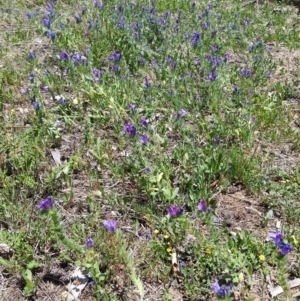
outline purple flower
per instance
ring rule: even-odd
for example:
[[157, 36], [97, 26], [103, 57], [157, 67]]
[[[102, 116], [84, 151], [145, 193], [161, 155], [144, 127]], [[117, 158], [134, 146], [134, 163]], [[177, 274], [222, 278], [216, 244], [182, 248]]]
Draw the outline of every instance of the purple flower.
[[51, 38], [52, 39], [56, 38], [56, 33], [52, 31], [49, 30], [47, 33], [47, 36]]
[[150, 78], [146, 76], [145, 79], [145, 89], [148, 89], [150, 86]]
[[43, 86], [42, 89], [43, 92], [49, 92], [49, 90], [50, 90], [48, 86]]
[[52, 208], [53, 204], [51, 196], [48, 196], [47, 198], [39, 202], [41, 203], [38, 204], [38, 208], [41, 210], [50, 210], [48, 209]]
[[266, 71], [266, 76], [267, 78], [271, 78], [272, 76], [272, 72], [268, 71], [267, 73]]
[[140, 60], [139, 60], [142, 65], [144, 65], [146, 61], [145, 60], [143, 57], [140, 57]]
[[56, 95], [58, 96], [55, 96], [55, 99], [60, 103], [64, 103], [65, 101], [65, 100], [64, 96], [60, 95]]
[[229, 53], [225, 53], [224, 56], [224, 62], [226, 63], [228, 60], [230, 56], [230, 54]]
[[206, 200], [201, 199], [203, 200], [200, 200], [197, 206], [197, 210], [200, 211], [205, 211], [203, 212], [207, 211], [207, 205], [205, 201]]
[[134, 125], [133, 125], [129, 122], [125, 124], [124, 128], [127, 133], [131, 136], [135, 136], [136, 134], [136, 129]]
[[28, 81], [33, 82], [34, 78], [34, 74], [31, 73], [28, 78]]
[[216, 73], [212, 71], [209, 75], [209, 76], [206, 77], [206, 81], [210, 82], [214, 81], [217, 77], [217, 74]]
[[101, 2], [97, 1], [96, 0], [94, 4], [95, 6], [96, 7], [100, 9], [103, 9], [104, 8], [104, 4]]
[[154, 68], [158, 65], [157, 64], [155, 61], [151, 61], [150, 64], [151, 67]]
[[252, 73], [252, 71], [250, 70], [245, 69], [241, 69], [240, 71], [240, 75], [244, 77], [251, 77]]
[[121, 69], [120, 68], [118, 65], [113, 65], [111, 66], [111, 70], [112, 70], [117, 73], [119, 73]]
[[292, 251], [292, 245], [286, 243], [281, 239], [284, 237], [284, 233], [282, 232], [278, 232], [274, 233], [270, 232], [269, 234], [269, 238], [271, 238], [274, 242], [278, 248], [278, 252], [284, 256], [288, 254]]
[[106, 229], [111, 232], [115, 232], [116, 230], [117, 223], [116, 220], [107, 220], [106, 222], [105, 220], [103, 224]]
[[27, 57], [28, 59], [32, 59], [36, 58], [36, 53], [34, 52], [32, 52], [28, 54]]
[[60, 58], [66, 60], [64, 61], [69, 61], [70, 58], [66, 50], [62, 50], [60, 57]]
[[50, 75], [50, 71], [46, 69], [43, 71], [43, 75], [48, 76]]
[[61, 22], [59, 26], [60, 28], [60, 29], [64, 30], [65, 29], [65, 25], [62, 23]]
[[182, 208], [179, 208], [175, 205], [173, 205], [169, 207], [168, 212], [169, 216], [173, 217], [176, 216], [177, 216], [183, 213], [184, 210], [182, 206]]
[[213, 137], [213, 143], [218, 144], [219, 144], [221, 140], [220, 139], [219, 137], [215, 137], [214, 139]]
[[133, 102], [128, 105], [128, 106], [131, 112], [135, 112], [136, 108], [136, 103]]
[[293, 248], [291, 244], [284, 243], [283, 241], [280, 241], [277, 245], [279, 249], [278, 248], [278, 252], [284, 256], [288, 254], [292, 251]]
[[48, 28], [52, 27], [51, 26], [51, 20], [49, 19], [44, 19], [42, 23], [43, 25], [44, 26]]
[[93, 244], [93, 240], [91, 238], [87, 238], [89, 239], [86, 239], [86, 246], [87, 248], [91, 248]]
[[145, 173], [147, 174], [151, 173], [149, 172], [151, 171], [149, 167], [146, 167], [145, 169]]
[[145, 127], [146, 129], [148, 127], [148, 123], [145, 117], [142, 117], [140, 121], [141, 125]]
[[211, 289], [213, 292], [217, 293], [217, 295], [221, 297], [225, 297], [226, 296], [226, 292], [225, 288], [220, 286], [218, 282], [218, 280], [214, 280], [216, 281], [212, 284]]
[[27, 88], [22, 88], [21, 90], [21, 94], [25, 95], [29, 93], [29, 89]]
[[118, 23], [118, 27], [121, 29], [125, 28], [125, 17], [124, 19], [123, 15]]
[[113, 55], [113, 60], [116, 61], [120, 61], [121, 57], [122, 57], [121, 53], [115, 52]]
[[174, 117], [177, 119], [187, 116], [188, 112], [187, 109], [181, 109], [179, 112], [174, 114]]
[[191, 5], [191, 12], [194, 12], [195, 10], [195, 8], [196, 4], [194, 0]]
[[148, 137], [145, 135], [141, 135], [140, 140], [141, 144], [146, 145], [148, 144]]
[[198, 46], [198, 44], [200, 40], [200, 34], [196, 32], [194, 32], [193, 35], [192, 42], [193, 46]]
[[76, 22], [76, 23], [80, 23], [81, 21], [81, 19], [79, 15], [77, 13], [76, 15], [75, 13], [74, 18]]
[[276, 245], [278, 245], [278, 244], [282, 239], [284, 237], [284, 233], [283, 232], [279, 232], [275, 233], [270, 232], [268, 236], [269, 236], [269, 238], [273, 240]]
[[210, 23], [208, 22], [203, 22], [202, 25], [204, 29], [206, 29], [210, 27]]
[[217, 30], [213, 30], [211, 33], [211, 37], [215, 37], [217, 33]]
[[32, 19], [33, 17], [33, 13], [29, 12], [27, 12], [26, 15], [27, 19]]

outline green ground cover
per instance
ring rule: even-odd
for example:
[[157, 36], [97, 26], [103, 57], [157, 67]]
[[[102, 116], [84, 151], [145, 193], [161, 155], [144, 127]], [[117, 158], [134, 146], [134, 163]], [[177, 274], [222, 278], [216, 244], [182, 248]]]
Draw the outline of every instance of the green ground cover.
[[[300, 19], [296, 9], [281, 2], [207, 1], [83, 1], [11, 1], [1, 0], [0, 11], [2, 30], [0, 34], [0, 136], [0, 269], [3, 282], [0, 287], [4, 300], [65, 300], [65, 283], [76, 266], [89, 272], [89, 284], [83, 292], [84, 300], [297, 300], [297, 287], [289, 289], [289, 281], [300, 278], [299, 255], [300, 232], [299, 228], [300, 144], [299, 131]], [[272, 297], [272, 286], [283, 287], [283, 293]]]

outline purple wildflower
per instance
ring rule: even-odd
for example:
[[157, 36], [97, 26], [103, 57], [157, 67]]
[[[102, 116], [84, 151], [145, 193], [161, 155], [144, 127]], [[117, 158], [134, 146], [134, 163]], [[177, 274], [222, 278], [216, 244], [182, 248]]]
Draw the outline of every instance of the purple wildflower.
[[198, 211], [205, 211], [203, 212], [207, 211], [207, 205], [204, 199], [200, 200], [196, 208], [197, 208]]
[[204, 29], [206, 29], [210, 27], [210, 23], [208, 22], [203, 22], [202, 25]]
[[239, 93], [240, 91], [240, 90], [237, 85], [234, 85], [233, 88], [233, 92], [235, 93]]
[[283, 232], [279, 232], [275, 233], [270, 232], [269, 234], [269, 238], [271, 238], [274, 242], [278, 248], [278, 252], [284, 256], [288, 254], [292, 251], [292, 245], [286, 243], [281, 239], [284, 237], [284, 233]]
[[210, 75], [206, 77], [206, 81], [210, 82], [214, 81], [217, 77], [217, 74], [213, 71], [209, 74]]
[[250, 70], [245, 69], [241, 69], [240, 71], [240, 75], [244, 77], [251, 77], [252, 73], [252, 71]]
[[32, 59], [36, 58], [36, 53], [34, 52], [32, 52], [28, 54], [27, 57], [28, 59]]
[[33, 17], [33, 13], [29, 12], [27, 12], [26, 15], [27, 19], [32, 19]]
[[142, 65], [144, 65], [146, 61], [145, 60], [143, 57], [140, 57], [140, 60], [139, 60]]
[[213, 30], [211, 33], [211, 37], [215, 37], [217, 33], [217, 30]]
[[19, 91], [21, 91], [21, 94], [25, 95], [29, 93], [29, 89], [27, 88], [23, 88]]
[[48, 209], [52, 208], [53, 204], [51, 196], [48, 196], [47, 198], [39, 202], [41, 203], [38, 204], [38, 208], [41, 210], [50, 210]]
[[100, 9], [103, 9], [104, 8], [104, 4], [101, 2], [97, 1], [96, 0], [94, 4], [95, 6], [96, 7]]
[[118, 23], [118, 27], [121, 29], [125, 28], [125, 17], [124, 19], [123, 15]]
[[111, 70], [112, 70], [117, 73], [119, 73], [121, 69], [120, 68], [118, 65], [113, 65], [111, 66]]
[[141, 125], [145, 127], [146, 129], [148, 127], [148, 123], [145, 117], [142, 117], [140, 121]]
[[128, 105], [128, 106], [131, 112], [134, 112], [136, 109], [136, 103], [132, 102]]
[[56, 95], [58, 96], [55, 96], [55, 99], [60, 103], [64, 103], [65, 101], [65, 100], [64, 96], [60, 95]]
[[33, 82], [34, 80], [34, 74], [31, 73], [28, 78], [28, 81]]
[[48, 28], [52, 27], [51, 26], [51, 20], [49, 19], [44, 19], [42, 23], [43, 25], [44, 26]]
[[147, 75], [145, 78], [145, 87], [144, 85], [145, 89], [148, 89], [150, 86], [150, 79]]
[[106, 229], [111, 232], [115, 232], [116, 230], [117, 223], [116, 220], [107, 220], [106, 222], [105, 220], [103, 224]]
[[176, 216], [177, 216], [183, 213], [184, 210], [182, 206], [182, 208], [179, 208], [175, 205], [173, 205], [169, 207], [168, 212], [169, 216], [173, 217]]
[[188, 115], [188, 110], [186, 109], [181, 109], [179, 112], [174, 114], [174, 117], [177, 119], [184, 117]]
[[65, 25], [62, 23], [61, 22], [59, 26], [60, 28], [60, 29], [64, 30], [65, 29]]
[[93, 240], [91, 238], [87, 238], [89, 239], [86, 239], [86, 246], [87, 248], [91, 248], [93, 244]]
[[214, 139], [213, 137], [213, 143], [218, 144], [219, 144], [221, 140], [220, 139], [219, 137], [215, 137]]
[[284, 256], [288, 254], [292, 251], [293, 248], [291, 244], [284, 243], [283, 241], [280, 241], [277, 245], [279, 249], [278, 250], [279, 253]]
[[141, 135], [140, 140], [141, 144], [146, 145], [148, 144], [148, 137], [145, 135]]
[[272, 72], [268, 71], [267, 73], [266, 71], [266, 76], [267, 78], [271, 78], [272, 76]]
[[124, 128], [127, 133], [131, 136], [135, 136], [136, 134], [136, 129], [134, 125], [133, 125], [129, 122], [125, 124]]
[[278, 244], [282, 239], [284, 237], [284, 233], [283, 232], [279, 232], [275, 233], [270, 232], [269, 234], [269, 238], [273, 240], [276, 245], [278, 245]]
[[49, 92], [49, 90], [50, 90], [48, 86], [43, 86], [42, 89], [43, 92]]
[[195, 8], [196, 4], [194, 0], [191, 5], [191, 12], [194, 12], [195, 10]]
[[149, 167], [146, 167], [145, 169], [145, 173], [147, 174], [151, 173], [149, 172], [151, 171]]
[[224, 62], [226, 63], [228, 60], [230, 56], [230, 54], [229, 53], [225, 53], [224, 56]]
[[193, 46], [198, 46], [200, 39], [200, 34], [196, 32], [194, 32], [193, 35], [192, 42]]
[[77, 13], [76, 15], [75, 13], [74, 18], [76, 22], [76, 23], [80, 23], [81, 21], [81, 19], [79, 15]]
[[49, 30], [47, 33], [47, 36], [52, 39], [55, 39], [56, 37], [56, 33], [52, 31]]
[[66, 61], [69, 61], [70, 58], [66, 50], [62, 50], [60, 57], [62, 59]]
[[225, 297], [225, 296], [230, 293], [228, 292], [227, 292], [225, 288], [219, 285], [218, 280], [214, 280], [216, 281], [212, 284], [211, 289], [214, 292], [219, 296], [221, 297]]
[[48, 76], [50, 75], [50, 71], [47, 69], [46, 68], [43, 72], [43, 75]]

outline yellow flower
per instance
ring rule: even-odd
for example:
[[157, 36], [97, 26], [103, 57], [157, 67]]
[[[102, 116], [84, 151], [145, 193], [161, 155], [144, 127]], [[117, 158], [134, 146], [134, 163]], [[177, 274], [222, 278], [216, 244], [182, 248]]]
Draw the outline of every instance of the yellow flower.
[[154, 234], [159, 234], [161, 232], [157, 229], [155, 229], [154, 232]]
[[211, 249], [209, 248], [207, 248], [205, 252], [208, 254], [211, 254]]
[[170, 247], [166, 249], [168, 253], [171, 253], [172, 251], [172, 247], [171, 249]]
[[265, 257], [262, 253], [260, 256], [259, 254], [259, 260], [261, 261], [265, 261]]
[[167, 240], [169, 239], [169, 236], [168, 235], [164, 235], [164, 239]]
[[297, 245], [298, 244], [298, 240], [296, 239], [294, 235], [290, 237], [294, 238], [293, 239], [294, 244]]

